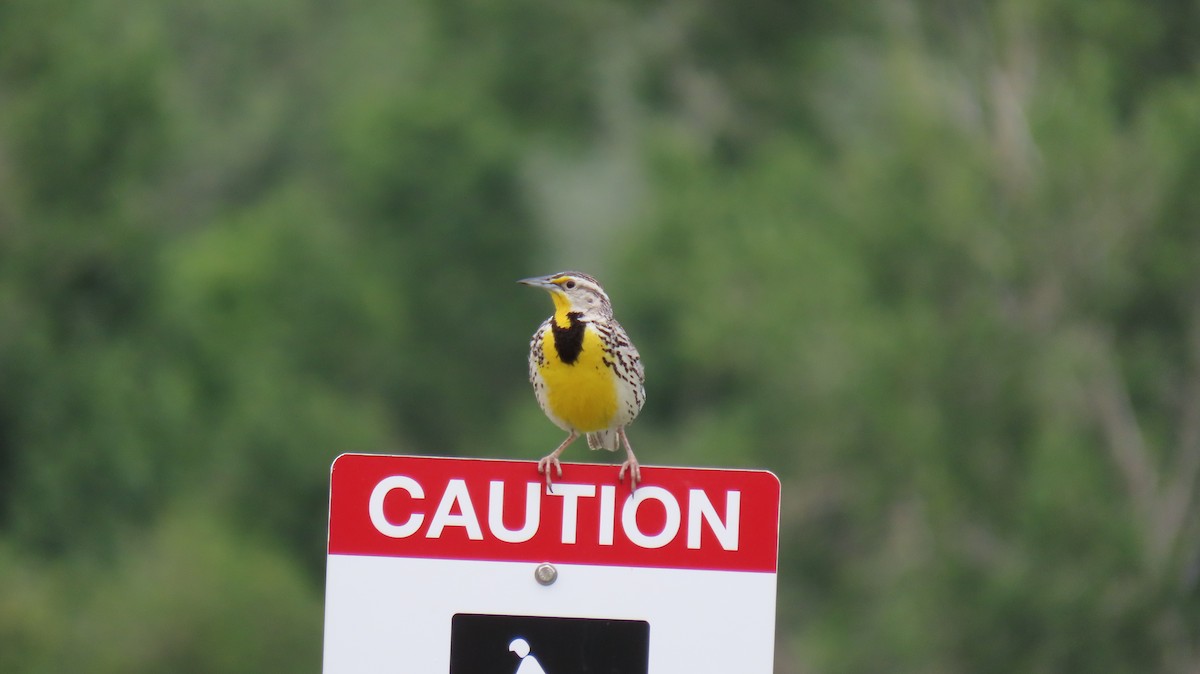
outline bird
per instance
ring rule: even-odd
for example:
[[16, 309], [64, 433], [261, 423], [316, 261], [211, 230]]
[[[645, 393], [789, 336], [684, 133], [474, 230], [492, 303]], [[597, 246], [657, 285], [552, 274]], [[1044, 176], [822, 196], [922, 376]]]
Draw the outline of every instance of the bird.
[[551, 471], [562, 477], [559, 457], [581, 434], [585, 435], [590, 448], [617, 451], [623, 446], [627, 455], [617, 476], [620, 483], [629, 472], [631, 491], [635, 491], [641, 479], [641, 470], [626, 434], [626, 428], [638, 415], [645, 401], [644, 370], [639, 353], [622, 327], [614, 317], [611, 301], [598, 281], [584, 272], [566, 271], [545, 276], [521, 279], [518, 283], [546, 290], [554, 303], [554, 313], [537, 328], [531, 340], [528, 362], [530, 379], [538, 403], [551, 422], [569, 434], [553, 452], [538, 461], [538, 472], [544, 475], [548, 491], [553, 491]]

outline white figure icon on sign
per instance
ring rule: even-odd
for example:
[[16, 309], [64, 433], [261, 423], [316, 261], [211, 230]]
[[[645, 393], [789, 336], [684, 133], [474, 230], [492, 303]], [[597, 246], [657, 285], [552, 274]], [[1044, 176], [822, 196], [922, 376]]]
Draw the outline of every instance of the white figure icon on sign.
[[522, 660], [515, 674], [547, 674], [538, 661], [536, 657], [530, 654], [530, 647], [527, 641], [522, 638], [516, 638], [509, 645], [510, 651], [514, 652]]

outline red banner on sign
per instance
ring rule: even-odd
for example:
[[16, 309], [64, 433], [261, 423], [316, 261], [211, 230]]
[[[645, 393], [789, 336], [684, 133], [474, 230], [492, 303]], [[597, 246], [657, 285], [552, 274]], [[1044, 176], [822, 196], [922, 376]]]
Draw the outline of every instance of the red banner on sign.
[[631, 494], [627, 483], [617, 484], [617, 465], [563, 464], [563, 473], [549, 493], [533, 462], [346, 454], [334, 461], [331, 480], [329, 554], [500, 561], [515, 561], [764, 572], [776, 572], [780, 486], [774, 474], [763, 471], [644, 467], [637, 491]]

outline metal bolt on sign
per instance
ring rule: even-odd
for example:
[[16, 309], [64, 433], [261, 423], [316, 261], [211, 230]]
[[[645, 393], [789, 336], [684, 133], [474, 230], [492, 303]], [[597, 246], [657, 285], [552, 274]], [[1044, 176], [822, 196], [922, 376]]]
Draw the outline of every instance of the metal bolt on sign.
[[551, 563], [542, 563], [535, 568], [534, 575], [537, 582], [544, 586], [552, 585], [557, 579], [558, 573], [556, 568]]

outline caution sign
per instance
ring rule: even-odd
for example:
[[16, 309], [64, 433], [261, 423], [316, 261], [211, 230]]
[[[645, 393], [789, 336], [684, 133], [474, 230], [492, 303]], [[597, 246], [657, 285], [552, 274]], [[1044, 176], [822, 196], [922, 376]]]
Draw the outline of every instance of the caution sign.
[[347, 454], [337, 458], [332, 469], [326, 599], [324, 667], [326, 674], [383, 671], [462, 674], [528, 674], [593, 671], [620, 674], [672, 674], [680, 671], [767, 674], [772, 671], [778, 539], [779, 481], [766, 471], [646, 467], [636, 492], [617, 482], [613, 465], [564, 464], [562, 480], [548, 490], [531, 461], [499, 461]]

